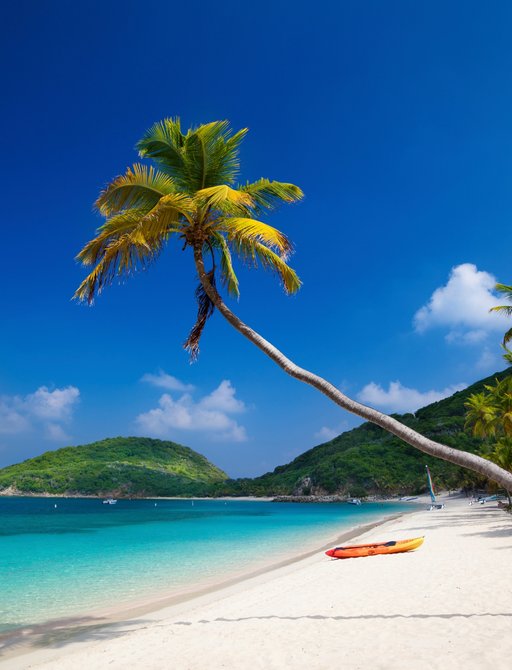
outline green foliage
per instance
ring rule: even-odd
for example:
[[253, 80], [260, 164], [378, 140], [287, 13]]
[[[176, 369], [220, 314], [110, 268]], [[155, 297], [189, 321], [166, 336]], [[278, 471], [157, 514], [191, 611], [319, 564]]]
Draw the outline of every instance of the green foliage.
[[[239, 147], [248, 129], [234, 133], [226, 120], [195, 126], [183, 134], [179, 118], [168, 118], [153, 125], [137, 144], [140, 157], [153, 162], [157, 166], [136, 164], [112, 180], [100, 194], [95, 207], [106, 219], [94, 238], [86, 244], [77, 257], [90, 271], [75, 293], [77, 299], [91, 303], [98, 294], [115, 280], [130, 276], [152, 264], [160, 256], [171, 237], [178, 237], [183, 250], [192, 249], [196, 263], [205, 253], [213, 264], [207, 280], [213, 287], [223, 283], [230, 295], [239, 297], [239, 285], [233, 262], [235, 256], [253, 268], [259, 264], [277, 275], [286, 293], [295, 293], [301, 286], [300, 279], [287, 262], [293, 247], [285, 235], [259, 218], [261, 214], [274, 209], [280, 204], [298, 202], [303, 196], [301, 189], [293, 184], [262, 179], [243, 185], [236, 183], [239, 170]], [[199, 350], [199, 340], [207, 319], [213, 311], [203, 309], [210, 299], [203, 293], [200, 298], [198, 293], [198, 320], [184, 346], [195, 359]]]
[[487, 440], [484, 446], [487, 457], [502, 468], [512, 472], [512, 376], [502, 378], [495, 377], [494, 384], [484, 384], [485, 392], [475, 393], [470, 396], [465, 404], [467, 410], [466, 425], [472, 429], [474, 435]]
[[[467, 470], [423, 454], [377, 426], [369, 423], [364, 424], [302, 454], [287, 465], [277, 467], [274, 471], [252, 480], [230, 480], [215, 485], [214, 490], [221, 495], [291, 495], [295, 493], [305, 494], [303, 486], [304, 480], [312, 481], [308, 491], [314, 493], [338, 493], [362, 497], [371, 493], [396, 494], [418, 494], [426, 491], [425, 464], [430, 468], [437, 488], [447, 489], [483, 484], [482, 479]], [[465, 404], [473, 393], [482, 392], [486, 386], [495, 379], [511, 378], [512, 367], [505, 371], [478, 382], [468, 388], [449, 397], [419, 410], [415, 414], [395, 415], [397, 419], [418, 432], [452, 447], [486, 455], [481, 440], [473, 436], [465, 424]]]
[[0, 469], [0, 489], [12, 487], [21, 492], [34, 493], [73, 493], [126, 496], [150, 496], [203, 495], [211, 484], [225, 480], [227, 475], [208, 461], [205, 457], [188, 448], [172, 442], [146, 438], [127, 438], [119, 437], [104, 440], [87, 445], [66, 448], [48, 452], [19, 464]]
[[[418, 494], [426, 491], [425, 464], [431, 469], [436, 487], [449, 489], [484, 485], [485, 481], [475, 473], [423, 454], [374, 424], [364, 424], [302, 454], [290, 463], [260, 477], [233, 480], [195, 451], [177, 444], [148, 438], [113, 438], [83, 446], [60, 449], [0, 470], [0, 490], [11, 486], [22, 492], [35, 493], [76, 493], [96, 495], [137, 496], [193, 496], [252, 495], [259, 496], [303, 494], [340, 493], [360, 497], [374, 493], [387, 494]], [[482, 393], [494, 382], [512, 383], [512, 367], [445, 399], [418, 410], [415, 414], [394, 415], [398, 420], [416, 430], [449, 446], [489, 457], [489, 449], [465, 424], [465, 406], [471, 396]], [[512, 457], [510, 445], [500, 441], [496, 462], [508, 468]]]
[[[503, 357], [508, 363], [512, 363], [512, 350], [509, 349], [507, 345], [512, 341], [512, 329], [511, 327], [504, 335], [502, 343], [502, 347], [505, 352]], [[497, 283], [495, 287], [497, 291], [503, 295], [509, 302], [512, 302], [512, 286]], [[504, 314], [508, 316], [512, 316], [512, 305], [501, 305], [493, 308], [489, 311], [495, 311]]]

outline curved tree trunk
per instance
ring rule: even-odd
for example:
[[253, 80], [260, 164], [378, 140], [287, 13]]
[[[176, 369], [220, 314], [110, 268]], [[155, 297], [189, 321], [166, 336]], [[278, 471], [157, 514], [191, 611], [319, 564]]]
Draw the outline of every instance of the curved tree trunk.
[[194, 248], [194, 257], [199, 279], [206, 293], [215, 306], [231, 325], [260, 349], [289, 375], [316, 388], [342, 408], [358, 416], [379, 426], [398, 437], [408, 444], [428, 454], [474, 471], [498, 483], [507, 490], [512, 489], [512, 474], [492, 462], [477, 455], [450, 447], [434, 441], [420, 434], [391, 417], [363, 404], [353, 400], [342, 393], [332, 384], [321, 377], [296, 365], [275, 347], [243, 322], [226, 306], [218, 292], [210, 283], [205, 269], [201, 249]]

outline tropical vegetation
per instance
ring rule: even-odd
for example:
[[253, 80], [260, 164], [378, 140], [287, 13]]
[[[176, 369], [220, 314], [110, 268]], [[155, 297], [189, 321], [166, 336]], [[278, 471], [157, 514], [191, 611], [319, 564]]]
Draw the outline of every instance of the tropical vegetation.
[[[474, 435], [485, 440], [485, 446], [483, 451], [489, 459], [508, 471], [512, 472], [512, 377], [508, 376], [502, 379], [496, 378], [493, 384], [485, 384], [483, 391], [471, 395], [465, 404], [467, 409], [466, 426], [471, 428]], [[508, 490], [509, 506], [512, 502], [511, 499], [510, 488]]]
[[239, 296], [239, 283], [233, 266], [233, 256], [252, 265], [259, 264], [276, 272], [288, 294], [297, 292], [301, 281], [288, 263], [293, 246], [283, 233], [261, 220], [261, 216], [282, 203], [294, 203], [302, 198], [302, 190], [293, 184], [261, 179], [252, 183], [238, 184], [239, 146], [247, 131], [232, 132], [227, 121], [218, 121], [182, 131], [179, 119], [168, 118], [150, 128], [137, 145], [141, 158], [152, 160], [157, 167], [137, 164], [113, 180], [100, 194], [95, 206], [106, 219], [94, 238], [79, 252], [78, 259], [92, 269], [76, 291], [76, 298], [89, 302], [116, 278], [128, 276], [152, 263], [160, 255], [171, 238], [178, 237], [184, 251], [191, 250], [200, 283], [196, 293], [198, 304], [197, 319], [184, 345], [193, 358], [197, 357], [200, 337], [208, 319], [216, 308], [232, 326], [259, 348], [291, 376], [316, 388], [339, 406], [383, 428], [423, 452], [467, 468], [512, 489], [512, 474], [479, 455], [455, 449], [426, 437], [392, 417], [352, 400], [323, 378], [298, 366], [233, 313], [220, 295], [218, 278], [231, 296]]
[[[503, 338], [502, 345], [503, 349], [505, 350], [504, 357], [509, 363], [512, 363], [512, 350], [509, 349], [507, 345], [512, 339], [512, 327], [506, 331], [506, 332]], [[498, 283], [494, 288], [505, 297], [511, 304], [512, 302], [512, 286]], [[491, 308], [491, 311], [502, 313], [512, 317], [512, 304], [509, 305], [502, 305]]]
[[36, 457], [0, 470], [0, 490], [7, 489], [12, 492], [39, 494], [43, 493], [62, 494], [133, 496], [190, 496], [203, 494], [207, 486], [226, 479], [227, 475], [200, 454], [188, 448], [173, 442], [139, 437], [107, 439], [90, 444], [50, 451]]
[[[273, 471], [256, 478], [232, 479], [196, 452], [175, 443], [145, 438], [113, 438], [87, 445], [60, 449], [0, 470], [0, 491], [40, 494], [111, 495], [129, 497], [251, 495], [261, 496], [338, 494], [343, 496], [392, 495], [413, 495], [426, 491], [425, 464], [429, 465], [437, 489], [484, 489], [490, 485], [485, 478], [468, 470], [426, 455], [407, 445], [402, 445], [396, 437], [371, 423], [364, 424], [305, 452], [288, 464], [279, 466]], [[451, 447], [477, 454], [489, 452], [488, 444], [472, 431], [470, 423], [466, 421], [466, 405], [472, 397], [482, 394], [489, 385], [512, 379], [512, 367], [502, 372], [480, 381], [450, 397], [418, 410], [415, 414], [393, 415], [397, 421], [436, 440], [441, 440]], [[502, 467], [510, 468], [504, 461]]]

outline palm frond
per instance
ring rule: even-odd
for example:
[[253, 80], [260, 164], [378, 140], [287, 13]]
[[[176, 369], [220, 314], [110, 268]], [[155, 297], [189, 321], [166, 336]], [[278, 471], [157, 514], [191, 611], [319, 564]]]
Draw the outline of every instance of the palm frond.
[[180, 119], [177, 117], [173, 118], [167, 118], [154, 124], [144, 135], [135, 146], [141, 157], [151, 158], [170, 174], [177, 182], [181, 187], [182, 185], [184, 164], [183, 149], [185, 138], [181, 131]]
[[252, 241], [245, 239], [235, 241], [235, 247], [241, 258], [257, 267], [258, 260], [265, 269], [269, 269], [277, 273], [281, 280], [286, 293], [291, 294], [296, 293], [299, 289], [302, 283], [296, 273], [283, 259], [283, 258], [264, 245], [257, 241]]
[[292, 251], [292, 245], [286, 236], [276, 228], [257, 220], [253, 219], [237, 217], [226, 217], [219, 220], [215, 227], [218, 230], [226, 233], [230, 241], [239, 242], [243, 240], [250, 242], [260, 242], [278, 251], [281, 256], [285, 259]]
[[249, 194], [232, 188], [225, 184], [214, 186], [199, 190], [194, 197], [194, 201], [200, 206], [230, 214], [242, 214], [249, 215], [251, 209], [254, 205], [254, 201]]
[[141, 221], [148, 213], [148, 209], [134, 208], [123, 211], [109, 218], [98, 230], [98, 235], [86, 244], [75, 258], [84, 265], [91, 265], [97, 262], [108, 245], [112, 240], [132, 231], [139, 225]]
[[138, 230], [138, 235], [144, 235], [144, 239], [151, 245], [155, 240], [158, 246], [160, 239], [165, 239], [172, 232], [178, 232], [180, 225], [180, 221], [182, 217], [190, 221], [189, 215], [192, 210], [192, 201], [186, 195], [174, 193], [162, 197], [152, 209], [142, 208], [132, 208], [124, 210], [106, 220], [104, 224], [98, 229], [98, 235], [84, 246], [76, 258], [85, 265], [92, 265], [98, 261], [110, 242], [120, 238], [124, 234], [134, 233]]
[[512, 301], [512, 286], [499, 283], [498, 282], [495, 286], [495, 290], [499, 293], [503, 294], [506, 298]]
[[512, 316], [512, 305], [499, 305], [501, 306], [497, 306], [490, 308], [489, 312], [498, 312], [503, 313], [508, 316]]
[[104, 287], [111, 284], [116, 277], [128, 276], [141, 269], [145, 269], [159, 254], [163, 244], [163, 240], [149, 244], [142, 231], [138, 229], [136, 231], [122, 235], [117, 239], [111, 240], [105, 248], [101, 258], [94, 269], [80, 285], [73, 296], [80, 301], [85, 301], [91, 304], [97, 294], [101, 293]]
[[[507, 285], [499, 283], [495, 285], [495, 290], [506, 298], [512, 303], [512, 286]], [[512, 305], [502, 305], [491, 308], [489, 311], [492, 311], [504, 313], [509, 316], [512, 316]]]
[[244, 129], [233, 135], [228, 121], [216, 121], [190, 130], [185, 138], [184, 155], [188, 177], [189, 190], [194, 192], [212, 186], [217, 186], [223, 184], [232, 184], [237, 176], [239, 168], [238, 149], [240, 142], [248, 130]]
[[506, 345], [511, 341], [512, 341], [512, 328], [508, 330], [504, 335], [502, 343], [504, 348], [508, 350]]
[[302, 199], [304, 195], [301, 189], [293, 184], [273, 181], [263, 178], [252, 183], [248, 183], [239, 187], [240, 190], [249, 194], [252, 198], [255, 204], [255, 210], [258, 211], [274, 209], [283, 203], [291, 203], [296, 202]]
[[213, 245], [218, 248], [220, 252], [221, 268], [221, 276], [223, 283], [226, 287], [229, 294], [237, 298], [239, 297], [239, 282], [233, 267], [232, 256], [228, 245], [222, 234], [218, 233], [214, 233], [211, 240]]
[[176, 189], [173, 180], [167, 175], [154, 169], [136, 163], [132, 168], [128, 168], [125, 174], [117, 177], [102, 191], [95, 204], [96, 208], [105, 216], [110, 216], [128, 208], [144, 208], [149, 209], [155, 206], [162, 196], [173, 194]]

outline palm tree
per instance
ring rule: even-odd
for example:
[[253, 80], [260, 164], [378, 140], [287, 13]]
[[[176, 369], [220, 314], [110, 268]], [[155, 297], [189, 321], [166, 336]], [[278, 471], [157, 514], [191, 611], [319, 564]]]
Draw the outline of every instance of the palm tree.
[[[484, 458], [443, 445], [421, 435], [393, 418], [349, 398], [328, 381], [296, 365], [274, 346], [237, 317], [226, 305], [217, 287], [218, 277], [230, 295], [239, 296], [238, 281], [232, 262], [233, 254], [255, 267], [258, 263], [276, 273], [288, 294], [299, 290], [300, 280], [287, 261], [293, 248], [284, 234], [256, 218], [282, 203], [294, 203], [302, 198], [302, 192], [296, 185], [263, 179], [242, 185], [235, 183], [239, 168], [238, 149], [247, 129], [233, 133], [225, 120], [190, 128], [185, 135], [181, 130], [179, 119], [165, 119], [152, 127], [137, 144], [140, 157], [153, 160], [158, 169], [138, 164], [113, 180], [99, 196], [95, 206], [107, 220], [78, 255], [80, 261], [93, 269], [76, 291], [75, 298], [91, 303], [96, 295], [116, 278], [132, 274], [156, 260], [172, 236], [180, 237], [184, 249], [192, 252], [200, 284], [196, 292], [198, 303], [197, 320], [184, 345], [194, 359], [198, 354], [199, 340], [207, 320], [216, 308], [231, 325], [260, 349], [291, 376], [316, 388], [342, 408], [380, 426], [421, 451], [475, 471], [512, 489], [512, 474]], [[205, 255], [212, 265], [205, 267]]]
[[465, 405], [468, 409], [466, 415], [465, 428], [472, 428], [473, 434], [477, 437], [485, 438], [496, 434], [497, 418], [498, 409], [489, 393], [482, 392], [471, 395]]
[[[510, 363], [512, 363], [512, 351], [506, 346], [512, 339], [512, 327], [505, 334], [502, 341], [502, 346], [505, 351], [504, 358]], [[495, 289], [502, 294], [512, 303], [512, 286], [497, 283]], [[512, 305], [501, 305], [490, 309], [490, 311], [502, 312], [508, 316], [512, 316]]]
[[[486, 392], [473, 394], [464, 405], [469, 409], [466, 415], [466, 426], [471, 427], [474, 435], [483, 438], [495, 438], [495, 442], [488, 449], [488, 458], [508, 472], [512, 471], [512, 377], [506, 377], [500, 381], [496, 380], [495, 385], [485, 385]], [[511, 503], [510, 488], [505, 487], [509, 501], [509, 506]]]
[[[498, 441], [491, 455], [492, 460], [501, 467], [509, 471], [512, 471], [512, 441], [510, 437], [505, 437], [498, 440]], [[506, 490], [509, 508], [512, 508], [512, 499], [510, 489]]]

